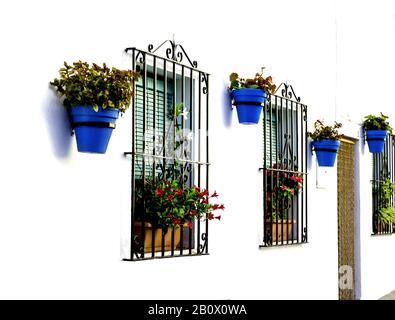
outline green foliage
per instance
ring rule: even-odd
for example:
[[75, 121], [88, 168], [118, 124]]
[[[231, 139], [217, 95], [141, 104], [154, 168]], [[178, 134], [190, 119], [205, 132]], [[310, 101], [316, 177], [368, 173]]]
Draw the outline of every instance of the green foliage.
[[260, 73], [256, 73], [255, 77], [250, 79], [246, 79], [240, 78], [238, 74], [234, 72], [230, 74], [229, 81], [230, 81], [229, 90], [234, 90], [242, 88], [253, 88], [265, 90], [264, 91], [269, 94], [274, 94], [276, 87], [273, 83], [272, 76], [263, 77], [263, 71], [265, 68], [263, 66]]
[[389, 179], [384, 180], [380, 182], [378, 188], [376, 190], [378, 201], [378, 205], [377, 218], [377, 222], [382, 225], [393, 223], [395, 223], [395, 207], [391, 206], [392, 197], [395, 193], [395, 184]]
[[388, 120], [388, 116], [386, 116], [381, 113], [380, 112], [380, 116], [376, 116], [371, 114], [365, 117], [362, 126], [365, 131], [368, 130], [385, 130], [391, 134], [392, 132], [392, 128], [387, 120]]
[[144, 186], [137, 187], [136, 200], [136, 214], [139, 219], [142, 219], [144, 213], [145, 222], [149, 222], [156, 227], [160, 227], [164, 229], [171, 227], [179, 227], [186, 224], [191, 228], [194, 220], [207, 219], [209, 220], [216, 219], [220, 220], [221, 216], [216, 216], [212, 213], [217, 210], [223, 210], [225, 205], [219, 204], [210, 204], [208, 199], [219, 197], [215, 191], [211, 196], [207, 190], [202, 190], [197, 187], [185, 188], [177, 181], [160, 180], [155, 182], [151, 180], [146, 180]]
[[321, 120], [317, 120], [314, 124], [314, 132], [308, 132], [308, 136], [312, 139], [316, 141], [327, 140], [338, 140], [342, 138], [343, 136], [341, 133], [340, 135], [337, 129], [338, 129], [342, 127], [342, 123], [335, 122], [333, 126], [326, 126]]
[[59, 71], [60, 77], [53, 80], [50, 84], [56, 87], [58, 93], [66, 107], [73, 106], [92, 106], [95, 111], [98, 111], [100, 105], [104, 109], [108, 107], [117, 108], [123, 114], [129, 106], [133, 95], [134, 81], [138, 79], [139, 74], [130, 70], [120, 70], [114, 67], [110, 69], [104, 63], [102, 67], [93, 63], [91, 67], [87, 62], [78, 61], [70, 65], [64, 61], [64, 66]]
[[377, 217], [378, 223], [383, 225], [390, 224], [395, 224], [395, 207], [388, 207], [386, 208], [381, 208], [379, 209]]

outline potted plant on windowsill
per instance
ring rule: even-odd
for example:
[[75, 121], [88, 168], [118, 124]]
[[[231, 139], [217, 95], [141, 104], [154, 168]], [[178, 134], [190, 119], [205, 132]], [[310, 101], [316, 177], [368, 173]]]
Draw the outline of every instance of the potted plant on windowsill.
[[54, 86], [68, 111], [71, 124], [75, 130], [78, 152], [105, 153], [119, 113], [123, 114], [129, 106], [133, 95], [134, 81], [140, 76], [136, 72], [129, 70], [120, 70], [116, 68], [109, 69], [104, 63], [102, 66], [95, 64], [90, 65], [86, 62], [78, 61], [70, 65], [64, 61], [64, 66], [59, 71], [60, 77], [53, 80], [50, 84]]
[[[221, 215], [215, 215], [214, 212], [218, 210], [224, 210], [224, 204], [211, 204], [210, 199], [219, 197], [216, 192], [210, 195], [208, 191], [195, 186], [188, 188], [182, 188], [182, 185], [176, 180], [160, 180], [158, 181], [146, 180], [143, 187], [142, 185], [136, 187], [136, 214], [134, 224], [134, 233], [141, 238], [144, 230], [144, 252], [151, 252], [153, 247], [155, 252], [162, 251], [162, 235], [164, 240], [163, 246], [165, 251], [176, 249], [180, 241], [180, 228], [188, 228], [192, 229], [194, 221], [221, 219]], [[152, 233], [155, 232], [155, 242], [152, 246]], [[172, 232], [174, 236], [173, 247], [172, 246]]]
[[340, 139], [344, 136], [341, 134], [339, 134], [338, 129], [342, 127], [342, 123], [335, 122], [333, 126], [325, 126], [322, 120], [317, 120], [314, 124], [314, 132], [309, 132], [308, 135], [313, 140], [312, 145], [315, 151], [317, 157], [318, 165], [322, 167], [333, 167], [335, 163], [337, 152], [339, 148], [340, 144]]
[[380, 113], [380, 116], [370, 115], [366, 116], [362, 124], [363, 129], [366, 134], [366, 138], [368, 145], [370, 153], [379, 153], [383, 152], [386, 138], [388, 133], [392, 134], [392, 128], [388, 122], [388, 117]]
[[253, 79], [247, 79], [239, 78], [238, 73], [231, 73], [229, 78], [230, 82], [229, 88], [233, 101], [236, 106], [239, 122], [242, 124], [258, 124], [263, 104], [266, 99], [266, 94], [274, 94], [276, 87], [273, 83], [271, 76], [263, 77], [263, 67], [261, 73], [257, 73]]
[[375, 195], [375, 199], [378, 199], [377, 206], [378, 208], [374, 214], [376, 215], [375, 224], [374, 228], [376, 233], [381, 233], [390, 227], [395, 224], [395, 207], [391, 205], [392, 198], [395, 193], [395, 184], [391, 180], [387, 178], [386, 180], [380, 181], [374, 190]]
[[276, 164], [271, 168], [280, 170], [269, 170], [266, 172], [267, 180], [266, 205], [266, 233], [270, 233], [271, 235], [272, 242], [279, 242], [293, 240], [292, 233], [293, 235], [293, 226], [297, 221], [291, 216], [290, 218], [290, 211], [294, 205], [295, 198], [303, 188], [303, 175], [296, 172], [292, 172], [285, 170], [284, 166], [280, 164]]

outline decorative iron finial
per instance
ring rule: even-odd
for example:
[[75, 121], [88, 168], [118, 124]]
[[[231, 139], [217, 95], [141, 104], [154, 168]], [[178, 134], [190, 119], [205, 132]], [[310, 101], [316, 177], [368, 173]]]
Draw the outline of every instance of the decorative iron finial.
[[179, 63], [183, 61], [184, 56], [192, 67], [193, 68], [197, 68], [198, 64], [196, 61], [192, 61], [187, 54], [185, 50], [181, 44], [176, 44], [175, 40], [174, 39], [174, 33], [173, 35], [173, 40], [167, 40], [165, 41], [156, 48], [151, 44], [148, 47], [148, 52], [151, 53], [155, 53], [166, 44], [169, 44], [170, 46], [166, 48], [165, 52], [167, 58]]
[[281, 96], [290, 100], [292, 100], [299, 103], [301, 102], [301, 98], [296, 95], [292, 85], [285, 83], [281, 83], [279, 87], [277, 88], [276, 93], [279, 92], [281, 92]]

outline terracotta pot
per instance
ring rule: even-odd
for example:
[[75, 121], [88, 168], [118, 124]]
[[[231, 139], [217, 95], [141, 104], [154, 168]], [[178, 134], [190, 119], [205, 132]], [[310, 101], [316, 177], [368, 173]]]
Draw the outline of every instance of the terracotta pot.
[[[292, 220], [290, 219], [288, 220], [278, 220], [277, 222], [273, 221], [272, 224], [272, 243], [287, 241], [292, 240], [293, 232], [292, 234], [293, 229], [293, 225], [296, 224], [296, 220]], [[268, 224], [269, 226], [270, 224], [270, 220]], [[288, 229], [288, 233], [287, 235], [287, 231]]]
[[[153, 228], [151, 223], [146, 222], [144, 225], [145, 227], [144, 248], [144, 252], [147, 253], [152, 252], [152, 234], [154, 231], [155, 235], [154, 252], [162, 252], [162, 236], [163, 232], [162, 228]], [[166, 233], [164, 235], [164, 251], [171, 251], [172, 236], [173, 230], [172, 228], [168, 228]], [[173, 247], [175, 251], [180, 242], [181, 232], [180, 233], [181, 228], [174, 228], [174, 243]], [[142, 222], [134, 222], [134, 232], [141, 240], [142, 236]]]

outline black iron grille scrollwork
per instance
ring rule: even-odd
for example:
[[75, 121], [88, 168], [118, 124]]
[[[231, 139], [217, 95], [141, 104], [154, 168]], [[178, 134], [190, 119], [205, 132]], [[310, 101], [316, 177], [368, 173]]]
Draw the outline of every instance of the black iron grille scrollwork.
[[[154, 45], [149, 45], [147, 51], [134, 48], [125, 49], [126, 53], [131, 56], [133, 69], [139, 72], [141, 77], [135, 84], [135, 91], [132, 108], [132, 150], [124, 154], [131, 158], [131, 223], [130, 256], [127, 260], [136, 260], [208, 254], [208, 219], [197, 219], [187, 226], [175, 227], [165, 227], [152, 220], [147, 214], [149, 187], [159, 182], [177, 181], [181, 188], [198, 188], [207, 189], [209, 184], [209, 119], [208, 115], [209, 101], [209, 74], [197, 69], [198, 63], [190, 59], [182, 45], [168, 39], [154, 49]], [[164, 49], [163, 57], [158, 54]], [[182, 64], [185, 60], [189, 65]]]
[[263, 242], [262, 247], [277, 245], [287, 245], [304, 243], [308, 241], [307, 226], [307, 125], [307, 106], [301, 103], [301, 99], [296, 95], [292, 86], [284, 83], [278, 87], [276, 94], [268, 96], [265, 102], [263, 120], [263, 142], [264, 146], [263, 165], [263, 235]]

